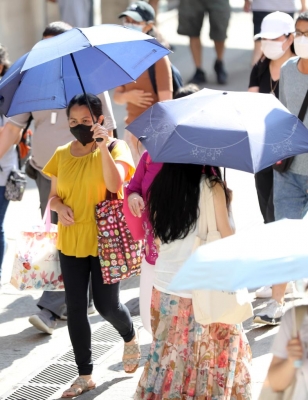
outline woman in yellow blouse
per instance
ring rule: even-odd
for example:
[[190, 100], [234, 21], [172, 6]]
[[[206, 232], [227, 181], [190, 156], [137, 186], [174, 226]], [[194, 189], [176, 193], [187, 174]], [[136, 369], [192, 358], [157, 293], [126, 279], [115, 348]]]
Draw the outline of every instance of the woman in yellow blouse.
[[[123, 182], [131, 178], [135, 169], [130, 150], [124, 141], [119, 140], [110, 154], [108, 145], [112, 139], [108, 136], [108, 132], [102, 126], [104, 118], [101, 101], [97, 96], [87, 94], [90, 106], [96, 122], [93, 126], [90, 110], [87, 105], [86, 98], [84, 94], [73, 97], [67, 108], [67, 113], [70, 130], [76, 139], [64, 146], [59, 147], [42, 171], [51, 177], [52, 182], [50, 195], [51, 209], [58, 213], [58, 240], [57, 247], [60, 253], [60, 262], [65, 286], [69, 332], [79, 373], [79, 377], [71, 387], [63, 393], [62, 398], [71, 398], [95, 387], [92, 375], [93, 364], [91, 357], [91, 332], [87, 312], [87, 295], [90, 276], [92, 281], [93, 295], [95, 306], [101, 316], [112, 324], [122, 337], [125, 343], [123, 360], [125, 372], [133, 372], [137, 368], [140, 357], [140, 350], [130, 314], [127, 308], [119, 300], [120, 283], [104, 285], [98, 255], [98, 233], [95, 218], [95, 205], [106, 198], [106, 189], [121, 196]], [[95, 141], [99, 137], [103, 141]]]

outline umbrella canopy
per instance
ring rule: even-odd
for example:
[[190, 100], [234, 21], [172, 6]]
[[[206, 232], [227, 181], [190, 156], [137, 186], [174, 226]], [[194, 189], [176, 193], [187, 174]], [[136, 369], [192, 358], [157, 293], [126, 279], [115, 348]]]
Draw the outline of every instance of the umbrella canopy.
[[161, 162], [203, 164], [227, 167], [253, 173], [257, 172], [284, 158], [301, 153], [308, 152], [308, 131], [299, 119], [288, 111], [273, 95], [247, 92], [225, 92], [216, 90], [204, 89], [189, 96], [175, 100], [156, 103], [125, 128], [142, 141], [154, 162]]
[[297, 220], [284, 219], [279, 221], [245, 229], [234, 235], [199, 247], [186, 262], [175, 276], [168, 289], [172, 291], [183, 291], [197, 289], [207, 289], [232, 291], [243, 288], [251, 289], [262, 286], [287, 282], [294, 280], [308, 277], [308, 252], [307, 239], [308, 223], [307, 219]]
[[10, 116], [26, 112], [50, 109], [65, 108], [73, 96], [85, 91], [94, 94], [98, 94], [124, 84], [135, 81], [144, 71], [161, 58], [171, 52], [150, 36], [120, 25], [104, 24], [87, 28], [74, 28], [58, 36], [38, 42], [29, 53], [18, 59], [5, 74], [0, 83], [0, 113]]

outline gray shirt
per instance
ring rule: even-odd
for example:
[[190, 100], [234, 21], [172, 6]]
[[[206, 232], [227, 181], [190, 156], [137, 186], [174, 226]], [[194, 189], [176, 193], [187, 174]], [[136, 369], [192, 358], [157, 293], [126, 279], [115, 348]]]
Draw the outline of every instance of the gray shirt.
[[[284, 63], [281, 69], [279, 84], [279, 99], [286, 108], [294, 115], [298, 116], [301, 107], [308, 88], [308, 74], [302, 74], [298, 69], [297, 64], [300, 57], [293, 57]], [[290, 171], [297, 174], [308, 176], [308, 152], [295, 157], [293, 163], [291, 164]], [[308, 127], [308, 111], [307, 111], [303, 122], [307, 129]]]
[[[32, 139], [32, 156], [31, 163], [33, 167], [41, 171], [53, 155], [58, 146], [62, 146], [75, 139], [70, 132], [66, 113], [66, 109], [57, 109], [51, 110], [36, 111], [32, 112], [34, 124], [34, 133]], [[110, 98], [108, 92], [105, 92], [98, 95], [102, 102], [104, 118], [104, 127], [108, 130], [112, 130], [116, 128], [116, 124], [114, 118]], [[21, 127], [21, 128], [25, 126], [31, 113], [24, 113], [10, 118], [9, 121], [14, 124]]]
[[[9, 175], [11, 171], [18, 168], [18, 156], [17, 154], [16, 145], [12, 145], [7, 151], [0, 159], [0, 186], [5, 186]], [[7, 120], [5, 116], [1, 115], [0, 118], [0, 126], [3, 126], [6, 122]]]

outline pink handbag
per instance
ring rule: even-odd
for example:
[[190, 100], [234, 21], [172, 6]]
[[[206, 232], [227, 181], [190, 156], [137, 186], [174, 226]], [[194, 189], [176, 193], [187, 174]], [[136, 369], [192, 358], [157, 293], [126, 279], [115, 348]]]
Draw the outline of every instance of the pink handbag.
[[145, 234], [143, 226], [143, 222], [142, 218], [138, 217], [135, 217], [131, 212], [128, 205], [128, 196], [126, 191], [127, 187], [124, 187], [124, 196], [123, 207], [123, 211], [127, 225], [134, 239], [134, 240], [138, 241], [139, 240], [143, 240], [145, 236]]

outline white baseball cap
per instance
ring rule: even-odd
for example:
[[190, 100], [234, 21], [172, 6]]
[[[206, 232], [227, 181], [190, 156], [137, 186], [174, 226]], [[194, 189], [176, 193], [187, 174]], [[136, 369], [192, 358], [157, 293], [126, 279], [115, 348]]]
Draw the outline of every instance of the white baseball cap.
[[255, 40], [259, 38], [270, 39], [275, 39], [283, 35], [287, 35], [291, 33], [295, 32], [295, 23], [293, 18], [288, 14], [280, 11], [276, 11], [267, 15], [263, 20], [261, 24], [261, 32], [253, 37]]

